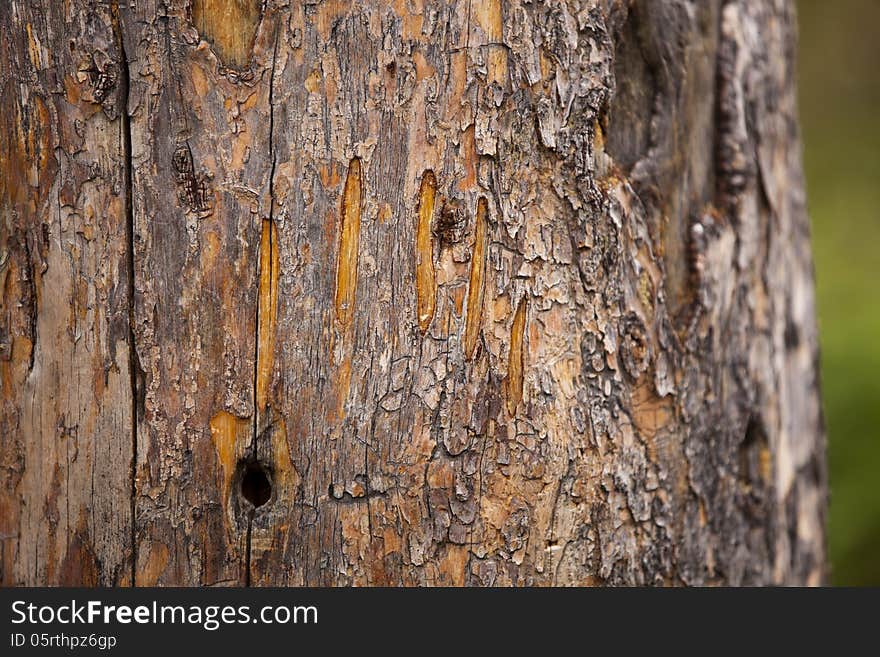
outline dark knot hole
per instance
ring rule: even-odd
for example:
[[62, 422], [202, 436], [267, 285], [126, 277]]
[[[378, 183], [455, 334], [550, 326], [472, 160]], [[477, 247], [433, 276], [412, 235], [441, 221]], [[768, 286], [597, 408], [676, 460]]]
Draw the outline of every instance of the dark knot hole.
[[268, 474], [266, 470], [259, 462], [251, 461], [246, 464], [244, 470], [241, 481], [241, 495], [256, 508], [261, 507], [269, 501], [272, 491], [272, 485]]

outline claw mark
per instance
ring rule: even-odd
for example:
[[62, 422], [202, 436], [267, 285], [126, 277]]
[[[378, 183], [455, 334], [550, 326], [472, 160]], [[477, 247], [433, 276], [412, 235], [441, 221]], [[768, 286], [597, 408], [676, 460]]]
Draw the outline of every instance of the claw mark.
[[277, 309], [278, 276], [279, 272], [279, 257], [277, 227], [271, 219], [263, 219], [260, 252], [259, 307], [259, 327], [257, 361], [256, 396], [258, 413], [262, 413], [266, 408], [268, 400], [268, 389], [271, 379], [274, 356], [274, 345]]
[[422, 176], [419, 194], [418, 213], [418, 221], [416, 233], [416, 286], [418, 319], [420, 328], [423, 334], [427, 331], [433, 318], [436, 300], [436, 282], [433, 258], [433, 245], [431, 225], [434, 208], [437, 183], [433, 171], [427, 169]]
[[488, 230], [488, 203], [485, 197], [479, 197], [475, 225], [475, 240], [471, 263], [467, 302], [467, 310], [464, 345], [466, 359], [473, 358], [474, 353], [482, 323], [483, 306], [485, 283], [486, 253]]
[[362, 179], [360, 158], [354, 158], [350, 163], [344, 189], [341, 213], [342, 222], [337, 267], [336, 309], [337, 319], [342, 328], [346, 329], [350, 324], [353, 316], [356, 292], [360, 225], [361, 219]]
[[527, 300], [523, 296], [518, 306], [512, 323], [507, 377], [508, 393], [507, 407], [510, 414], [514, 415], [522, 398], [524, 370], [524, 339], [527, 308]]

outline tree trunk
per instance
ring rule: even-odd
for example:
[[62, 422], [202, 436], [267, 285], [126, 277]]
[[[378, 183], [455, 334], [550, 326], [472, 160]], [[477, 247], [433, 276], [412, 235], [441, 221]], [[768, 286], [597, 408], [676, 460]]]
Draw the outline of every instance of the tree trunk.
[[0, 575], [4, 584], [311, 585], [817, 584], [824, 578], [825, 471], [811, 265], [795, 100], [795, 17], [789, 0], [409, 0], [356, 2], [349, 0], [17, 0], [0, 5], [2, 220], [0, 224], [0, 468]]

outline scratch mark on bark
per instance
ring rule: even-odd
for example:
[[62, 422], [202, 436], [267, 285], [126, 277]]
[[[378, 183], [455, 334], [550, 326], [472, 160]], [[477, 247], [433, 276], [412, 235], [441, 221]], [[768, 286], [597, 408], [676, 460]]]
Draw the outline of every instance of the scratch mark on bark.
[[416, 233], [416, 284], [418, 320], [421, 332], [425, 333], [430, 325], [434, 315], [436, 302], [436, 278], [433, 260], [433, 243], [431, 226], [434, 209], [437, 183], [436, 178], [432, 170], [428, 170], [423, 173], [420, 186], [418, 208], [418, 219]]
[[256, 380], [255, 388], [256, 392], [257, 416], [265, 412], [269, 402], [268, 391], [271, 380], [274, 358], [274, 346], [277, 311], [278, 277], [280, 268], [277, 229], [275, 222], [270, 219], [263, 219], [260, 252], [259, 302], [259, 317], [257, 343]]
[[341, 233], [338, 254], [335, 304], [337, 319], [342, 329], [347, 329], [352, 321], [356, 296], [358, 256], [361, 216], [362, 182], [361, 163], [359, 158], [353, 158], [349, 167], [344, 189], [341, 212]]

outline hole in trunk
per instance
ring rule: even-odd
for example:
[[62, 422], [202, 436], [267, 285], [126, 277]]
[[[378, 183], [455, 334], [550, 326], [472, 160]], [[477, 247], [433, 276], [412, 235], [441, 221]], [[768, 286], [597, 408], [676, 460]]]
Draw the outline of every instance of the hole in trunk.
[[267, 503], [271, 497], [272, 489], [271, 481], [265, 468], [259, 462], [250, 462], [245, 465], [241, 481], [241, 495], [256, 508], [260, 507]]

